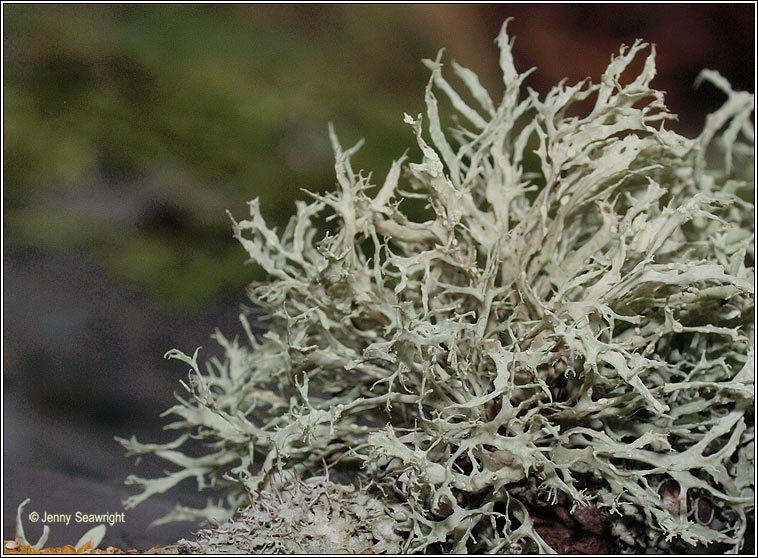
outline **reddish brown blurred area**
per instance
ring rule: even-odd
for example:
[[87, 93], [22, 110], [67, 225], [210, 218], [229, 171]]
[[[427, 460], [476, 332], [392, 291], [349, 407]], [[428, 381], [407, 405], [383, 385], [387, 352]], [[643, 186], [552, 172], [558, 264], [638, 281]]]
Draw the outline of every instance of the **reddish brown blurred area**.
[[719, 107], [724, 97], [712, 87], [706, 86], [696, 89], [694, 83], [700, 71], [706, 68], [716, 70], [729, 80], [736, 89], [754, 91], [755, 77], [755, 3], [727, 4], [588, 4], [502, 4], [481, 6], [475, 11], [464, 5], [420, 5], [415, 8], [425, 24], [420, 26], [426, 34], [444, 36], [448, 50], [479, 73], [489, 87], [497, 87], [496, 52], [489, 45], [504, 20], [510, 17], [509, 34], [515, 38], [514, 55], [517, 66], [522, 71], [533, 66], [538, 68], [527, 83], [542, 94], [565, 77], [571, 84], [588, 77], [596, 82], [621, 44], [631, 45], [638, 38], [656, 46], [658, 75], [653, 86], [667, 93], [666, 100], [670, 110], [679, 115], [681, 128], [694, 133], [702, 126], [706, 114]]

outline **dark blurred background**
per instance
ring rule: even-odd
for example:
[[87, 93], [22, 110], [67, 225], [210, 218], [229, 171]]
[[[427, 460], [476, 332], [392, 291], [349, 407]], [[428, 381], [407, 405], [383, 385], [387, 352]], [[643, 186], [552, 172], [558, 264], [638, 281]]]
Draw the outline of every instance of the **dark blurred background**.
[[[233, 335], [246, 284], [258, 277], [233, 239], [225, 209], [243, 218], [247, 200], [258, 196], [269, 222], [284, 224], [303, 188], [322, 191], [335, 185], [326, 124], [333, 122], [344, 144], [367, 139], [354, 164], [383, 177], [391, 162], [415, 142], [401, 115], [421, 113], [427, 72], [420, 62], [446, 46], [447, 56], [475, 70], [494, 93], [501, 89], [494, 39], [503, 21], [511, 15], [517, 67], [539, 67], [527, 83], [542, 93], [566, 76], [572, 83], [587, 77], [597, 80], [618, 47], [639, 38], [657, 44], [658, 88], [666, 91], [669, 108], [680, 115], [679, 132], [693, 135], [723, 99], [712, 87], [692, 88], [701, 68], [717, 69], [738, 89], [754, 91], [754, 4], [415, 5], [355, 6], [5, 4], [3, 8], [3, 267], [3, 537], [12, 539], [16, 506], [27, 496], [33, 499], [28, 511], [56, 513], [121, 511], [119, 501], [131, 492], [121, 483], [129, 472], [157, 476], [162, 465], [147, 461], [136, 468], [112, 437], [136, 435], [143, 441], [167, 440], [158, 413], [170, 406], [186, 367], [160, 358], [167, 349], [215, 351], [208, 337], [215, 327]], [[110, 528], [104, 544], [143, 548], [190, 535], [191, 525], [145, 528], [171, 507], [171, 496], [126, 513], [127, 523]], [[74, 543], [87, 527], [53, 524], [50, 544]], [[26, 523], [31, 539], [42, 529]]]

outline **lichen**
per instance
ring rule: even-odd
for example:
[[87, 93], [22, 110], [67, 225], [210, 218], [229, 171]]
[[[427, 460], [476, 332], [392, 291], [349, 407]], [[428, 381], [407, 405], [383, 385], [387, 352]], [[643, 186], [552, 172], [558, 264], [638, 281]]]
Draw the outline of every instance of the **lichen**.
[[199, 531], [193, 541], [181, 540], [175, 549], [180, 553], [221, 554], [235, 553], [258, 554], [324, 554], [399, 553], [402, 540], [395, 528], [406, 519], [402, 504], [397, 504], [390, 512], [381, 501], [360, 491], [353, 486], [334, 483], [324, 476], [301, 480], [273, 483], [271, 489], [250, 495], [250, 506], [237, 516], [220, 525]]
[[[360, 498], [376, 498], [388, 508], [402, 501], [408, 517], [392, 525], [403, 552], [550, 552], [532, 518], [562, 499], [606, 517], [620, 552], [673, 550], [716, 542], [738, 552], [753, 505], [754, 427], [753, 154], [752, 95], [735, 91], [714, 71], [703, 72], [700, 79], [724, 92], [725, 104], [707, 119], [702, 134], [690, 140], [665, 127], [671, 119], [662, 93], [650, 87], [655, 74], [655, 51], [640, 41], [619, 50], [598, 83], [557, 84], [543, 98], [522, 84], [529, 73], [516, 71], [505, 25], [498, 38], [504, 93], [496, 104], [471, 71], [451, 64], [464, 89], [459, 93], [442, 73], [441, 57], [426, 63], [432, 74], [425, 92], [426, 118], [405, 116], [422, 154], [416, 163], [405, 154], [392, 164], [381, 186], [351, 166], [357, 147], [344, 149], [331, 129], [338, 189], [296, 204], [296, 214], [281, 235], [266, 225], [256, 200], [250, 202], [250, 218], [233, 222], [235, 237], [269, 279], [249, 287], [253, 308], [242, 314], [243, 339], [215, 336], [226, 354], [202, 369], [197, 357], [173, 350], [167, 355], [191, 366], [185, 396], [168, 412], [180, 437], [165, 446], [122, 440], [132, 455], [155, 454], [175, 467], [160, 479], [128, 478], [143, 491], [126, 502], [131, 507], [190, 478], [221, 496], [202, 511], [179, 507], [166, 520], [201, 518], [222, 521], [249, 505], [248, 495], [272, 488], [272, 477], [308, 478], [323, 466], [370, 475]], [[189, 457], [181, 449], [190, 436], [204, 444], [206, 453]], [[427, 203], [425, 215], [409, 209], [419, 199]], [[261, 321], [266, 333], [255, 336], [252, 321]], [[634, 61], [647, 51], [637, 75]]]
[[[37, 542], [33, 544], [27, 539], [23, 525], [22, 512], [32, 499], [27, 498], [17, 506], [15, 539], [11, 541], [4, 541], [3, 549], [5, 553], [14, 554], [79, 554], [122, 553], [113, 546], [103, 550], [97, 548], [102, 541], [106, 532], [106, 524], [100, 524], [90, 529], [73, 545], [67, 545], [63, 547], [44, 547], [50, 533], [49, 525], [43, 524], [43, 532]], [[38, 517], [37, 512], [32, 512], [32, 516]]]

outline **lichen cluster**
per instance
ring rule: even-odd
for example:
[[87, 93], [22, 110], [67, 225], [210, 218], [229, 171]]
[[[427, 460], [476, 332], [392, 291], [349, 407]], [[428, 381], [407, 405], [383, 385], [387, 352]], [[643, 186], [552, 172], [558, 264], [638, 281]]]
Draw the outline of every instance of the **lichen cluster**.
[[[532, 518], [561, 499], [605, 517], [619, 551], [673, 550], [717, 542], [736, 552], [742, 543], [754, 496], [753, 235], [753, 96], [734, 91], [718, 73], [705, 70], [700, 78], [723, 91], [727, 102], [707, 119], [702, 134], [691, 140], [665, 128], [671, 116], [660, 92], [650, 88], [656, 70], [652, 48], [639, 66], [634, 64], [647, 47], [641, 41], [619, 50], [598, 83], [558, 84], [544, 98], [522, 85], [528, 74], [516, 71], [505, 26], [498, 38], [504, 93], [496, 104], [471, 71], [452, 63], [460, 92], [443, 76], [441, 58], [426, 63], [432, 75], [425, 93], [426, 118], [405, 116], [421, 151], [417, 163], [405, 155], [393, 163], [382, 185], [352, 167], [351, 158], [358, 148], [343, 149], [332, 130], [338, 190], [297, 204], [297, 214], [281, 234], [266, 226], [257, 201], [250, 202], [250, 218], [233, 223], [236, 238], [270, 278], [249, 288], [253, 308], [242, 315], [243, 340], [215, 335], [226, 355], [201, 368], [196, 354], [168, 353], [191, 366], [186, 398], [168, 411], [180, 436], [164, 446], [122, 441], [133, 454], [155, 454], [175, 466], [164, 479], [128, 479], [143, 490], [127, 502], [131, 507], [190, 478], [224, 496], [201, 511], [180, 507], [167, 519], [210, 518], [220, 521], [249, 505], [248, 496], [272, 487], [270, 478], [308, 478], [324, 467], [365, 472], [370, 480], [361, 491], [389, 507], [400, 501], [407, 515], [392, 528], [402, 535], [401, 552], [551, 551]], [[190, 436], [204, 444], [205, 454], [186, 456], [181, 449]], [[253, 318], [265, 323], [265, 334], [256, 337], [250, 324]], [[425, 215], [407, 209], [420, 199], [427, 204]]]
[[194, 541], [181, 540], [175, 547], [179, 553], [225, 554], [234, 553], [259, 554], [324, 554], [399, 553], [402, 539], [395, 529], [396, 523], [405, 519], [402, 506], [395, 506], [390, 515], [381, 501], [357, 490], [354, 486], [335, 483], [324, 477], [313, 477], [305, 481], [299, 479], [272, 485], [271, 489], [250, 495], [250, 506], [234, 518], [220, 525], [198, 532]]

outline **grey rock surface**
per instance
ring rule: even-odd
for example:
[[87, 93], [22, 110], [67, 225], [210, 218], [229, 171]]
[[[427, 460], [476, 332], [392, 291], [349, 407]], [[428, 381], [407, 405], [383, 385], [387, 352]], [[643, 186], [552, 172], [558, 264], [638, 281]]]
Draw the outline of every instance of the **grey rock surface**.
[[[135, 492], [123, 482], [130, 472], [146, 477], [159, 476], [161, 464], [147, 460], [137, 465], [112, 438], [136, 435], [140, 440], [157, 442], [172, 439], [172, 432], [164, 432], [160, 413], [174, 403], [174, 396], [187, 372], [183, 365], [163, 360], [164, 351], [175, 347], [190, 352], [200, 345], [206, 357], [216, 350], [209, 337], [215, 327], [232, 334], [239, 331], [237, 316], [242, 298], [222, 300], [194, 312], [159, 311], [151, 301], [108, 277], [91, 258], [78, 251], [40, 251], [5, 246], [3, 284], [3, 537], [14, 538], [16, 507], [26, 498], [33, 499], [24, 512], [26, 516], [33, 511], [60, 514], [122, 512], [121, 501]], [[197, 526], [186, 524], [147, 528], [150, 523], [172, 509], [175, 494], [147, 502], [124, 515], [124, 522], [109, 527], [103, 545], [144, 549], [188, 537]], [[50, 524], [52, 545], [72, 544], [94, 524], [75, 524], [73, 518], [69, 524]], [[196, 487], [191, 482], [181, 488], [183, 501], [204, 504], [207, 496], [196, 494]], [[24, 522], [30, 539], [36, 541], [43, 526]]]

